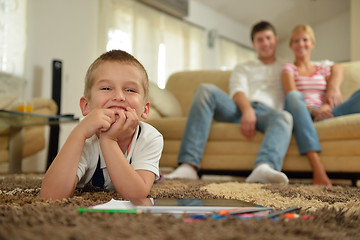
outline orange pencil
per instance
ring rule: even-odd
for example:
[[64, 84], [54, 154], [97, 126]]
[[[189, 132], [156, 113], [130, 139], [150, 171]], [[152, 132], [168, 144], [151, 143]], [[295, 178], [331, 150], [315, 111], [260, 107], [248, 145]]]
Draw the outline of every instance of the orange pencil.
[[258, 208], [259, 207], [255, 208], [239, 208], [224, 210], [220, 210], [217, 214], [217, 215], [222, 216], [233, 215], [247, 213], [258, 212], [262, 211], [273, 210], [273, 208], [271, 207], [262, 207]]

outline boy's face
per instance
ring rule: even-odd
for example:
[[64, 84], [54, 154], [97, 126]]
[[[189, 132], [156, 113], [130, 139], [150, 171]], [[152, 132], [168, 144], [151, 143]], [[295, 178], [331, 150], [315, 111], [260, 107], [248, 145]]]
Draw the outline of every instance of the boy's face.
[[278, 39], [272, 30], [264, 30], [259, 32], [257, 32], [254, 36], [253, 45], [254, 49], [257, 51], [259, 59], [267, 59], [275, 57], [275, 52]]
[[85, 98], [87, 102], [86, 106], [83, 110], [83, 115], [87, 115], [92, 110], [98, 108], [118, 109], [126, 111], [126, 107], [130, 107], [135, 110], [140, 120], [140, 117], [146, 119], [148, 115], [150, 103], [144, 101], [145, 93], [142, 72], [135, 66], [129, 64], [116, 62], [117, 61], [106, 61], [98, 66], [93, 73], [93, 84], [90, 91], [90, 98]]

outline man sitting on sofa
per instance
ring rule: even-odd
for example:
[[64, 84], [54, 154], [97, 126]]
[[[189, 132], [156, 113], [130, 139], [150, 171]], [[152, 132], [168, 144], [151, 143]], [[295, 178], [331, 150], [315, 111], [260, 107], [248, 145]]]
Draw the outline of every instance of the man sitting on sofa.
[[254, 169], [246, 181], [250, 182], [273, 183], [288, 183], [288, 178], [281, 170], [284, 158], [292, 135], [293, 123], [291, 115], [283, 109], [283, 102], [284, 98], [281, 86], [280, 73], [283, 63], [276, 59], [275, 55], [276, 45], [278, 41], [274, 27], [269, 22], [260, 22], [253, 27], [251, 34], [252, 44], [258, 55], [258, 60], [238, 65], [232, 73], [229, 86], [230, 96], [215, 86], [208, 84], [202, 84], [196, 90], [190, 110], [178, 158], [179, 167], [164, 178], [181, 178], [198, 179], [197, 173], [207, 140], [212, 120], [227, 122], [240, 123], [240, 130], [246, 138], [252, 139], [257, 129], [265, 134], [255, 161]]
[[[251, 31], [251, 38], [253, 46], [258, 54], [258, 59], [237, 66], [232, 73], [229, 86], [230, 96], [212, 84], [201, 84], [195, 92], [189, 114], [178, 158], [179, 167], [173, 172], [164, 177], [170, 179], [177, 178], [198, 179], [198, 172], [213, 118], [216, 121], [240, 123], [240, 130], [245, 137], [251, 140], [255, 134], [256, 130], [263, 132], [264, 136], [262, 143], [254, 163], [254, 169], [245, 182], [276, 183], [288, 183], [288, 178], [281, 170], [284, 158], [292, 135], [293, 123], [291, 115], [283, 109], [284, 97], [280, 77], [281, 69], [284, 62], [277, 60], [275, 55], [276, 45], [278, 41], [274, 27], [269, 22], [258, 22]], [[330, 98], [339, 98], [338, 92], [333, 92], [328, 94]]]

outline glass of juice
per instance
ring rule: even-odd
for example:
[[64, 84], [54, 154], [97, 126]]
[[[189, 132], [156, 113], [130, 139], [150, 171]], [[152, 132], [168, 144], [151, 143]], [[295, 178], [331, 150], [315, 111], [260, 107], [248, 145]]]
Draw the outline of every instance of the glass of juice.
[[25, 101], [19, 101], [17, 105], [17, 111], [22, 112], [30, 113], [33, 112], [33, 106], [32, 101], [28, 100], [23, 100]]

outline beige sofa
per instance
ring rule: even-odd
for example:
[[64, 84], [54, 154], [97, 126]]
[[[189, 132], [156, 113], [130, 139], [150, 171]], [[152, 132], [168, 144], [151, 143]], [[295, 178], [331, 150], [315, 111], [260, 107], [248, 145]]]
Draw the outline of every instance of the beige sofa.
[[[23, 138], [22, 155], [23, 158], [30, 156], [37, 153], [45, 148], [45, 126], [30, 126], [24, 128]], [[9, 147], [9, 128], [4, 127], [0, 127], [0, 172], [8, 172]], [[54, 100], [46, 98], [32, 98], [31, 101], [33, 105], [33, 113], [43, 114], [50, 115], [55, 115], [57, 112], [57, 105]], [[2, 103], [1, 109], [8, 110], [16, 110], [12, 100], [11, 100], [9, 96], [7, 97], [1, 96]], [[4, 105], [5, 99], [9, 99], [8, 104]]]
[[[151, 104], [150, 117], [147, 121], [161, 132], [164, 137], [164, 149], [160, 163], [160, 167], [177, 167], [177, 157], [186, 122], [187, 116], [192, 100], [193, 94], [198, 85], [202, 83], [213, 83], [228, 93], [228, 83], [231, 71], [205, 70], [203, 71], [186, 71], [173, 74], [169, 77], [165, 90], [159, 90], [152, 84], [150, 90], [150, 98]], [[354, 114], [315, 123], [322, 147], [321, 158], [330, 177], [350, 178], [354, 181], [360, 178], [360, 114]], [[212, 172], [236, 174], [247, 174], [252, 170], [255, 157], [264, 136], [261, 132], [257, 132], [254, 140], [250, 141], [244, 138], [236, 124], [220, 122], [213, 122], [201, 165], [200, 172]], [[306, 157], [300, 155], [293, 136], [283, 166], [283, 171], [292, 176], [304, 176], [311, 177], [311, 167]], [[344, 70], [344, 82], [341, 88], [344, 99], [348, 98], [354, 91], [360, 88], [360, 62], [342, 63]]]

